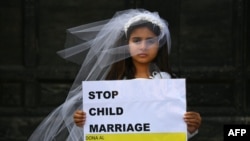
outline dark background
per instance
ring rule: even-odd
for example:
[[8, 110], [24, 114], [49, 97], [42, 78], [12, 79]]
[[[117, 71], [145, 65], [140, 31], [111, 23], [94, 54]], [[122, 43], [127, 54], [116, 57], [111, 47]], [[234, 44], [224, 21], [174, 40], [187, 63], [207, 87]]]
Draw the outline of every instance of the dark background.
[[0, 141], [26, 141], [32, 132], [43, 118], [52, 110], [63, 102], [78, 70], [78, 66], [62, 59], [55, 52], [64, 48], [65, 34], [65, 29], [87, 23], [112, 17], [115, 12], [129, 8], [145, 8], [151, 11], [158, 11], [160, 15], [169, 22], [172, 38], [172, 43], [171, 62], [174, 72], [178, 75], [187, 79], [187, 90], [188, 110], [194, 110], [201, 113], [203, 121], [198, 134], [190, 140], [195, 141], [223, 141], [223, 124], [250, 124], [250, 73], [249, 16], [249, 0], [1, 0], [0, 3]]

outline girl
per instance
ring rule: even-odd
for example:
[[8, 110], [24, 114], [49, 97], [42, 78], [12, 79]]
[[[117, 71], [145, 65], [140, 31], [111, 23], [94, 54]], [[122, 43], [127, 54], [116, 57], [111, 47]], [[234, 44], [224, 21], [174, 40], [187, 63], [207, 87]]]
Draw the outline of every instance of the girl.
[[[131, 56], [128, 58], [115, 63], [112, 65], [111, 69], [107, 75], [106, 80], [132, 79], [145, 78], [145, 79], [164, 78], [172, 78], [174, 77], [169, 67], [168, 58], [168, 53], [170, 46], [170, 38], [168, 30], [166, 26], [164, 26], [164, 21], [158, 17], [158, 16], [143, 10], [141, 11], [138, 10], [136, 14], [124, 25], [124, 35], [122, 38], [129, 47], [129, 52]], [[184, 119], [188, 126], [189, 137], [192, 135], [196, 134], [201, 122], [201, 118], [198, 112], [185, 112]], [[86, 113], [81, 110], [77, 110], [74, 115], [74, 120], [77, 126], [82, 127], [86, 120]]]
[[[167, 79], [174, 78], [168, 63], [168, 57], [171, 45], [170, 40], [170, 36], [166, 21], [160, 18], [156, 12], [152, 12], [142, 9], [132, 9], [121, 11], [116, 13], [112, 19], [92, 23], [69, 29], [66, 44], [67, 49], [58, 52], [58, 54], [64, 58], [73, 62], [81, 64], [81, 67], [70, 90], [67, 98], [65, 102], [51, 113], [40, 125], [32, 135], [29, 140], [42, 140], [46, 141], [55, 140], [83, 140], [83, 133], [81, 128], [84, 124], [86, 120], [86, 113], [82, 109], [82, 91], [81, 82], [83, 81], [96, 80], [111, 80], [134, 79]], [[184, 118], [188, 128], [189, 138], [196, 134], [201, 123], [201, 118], [198, 112], [186, 112]]]

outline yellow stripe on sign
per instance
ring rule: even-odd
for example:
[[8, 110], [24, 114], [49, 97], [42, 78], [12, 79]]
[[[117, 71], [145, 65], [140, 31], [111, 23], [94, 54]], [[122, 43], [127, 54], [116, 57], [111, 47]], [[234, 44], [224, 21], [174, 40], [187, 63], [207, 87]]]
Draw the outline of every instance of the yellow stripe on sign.
[[186, 134], [182, 132], [183, 133], [143, 133], [139, 134], [135, 133], [131, 134], [123, 133], [125, 134], [87, 134], [85, 137], [86, 141], [186, 141], [187, 139]]

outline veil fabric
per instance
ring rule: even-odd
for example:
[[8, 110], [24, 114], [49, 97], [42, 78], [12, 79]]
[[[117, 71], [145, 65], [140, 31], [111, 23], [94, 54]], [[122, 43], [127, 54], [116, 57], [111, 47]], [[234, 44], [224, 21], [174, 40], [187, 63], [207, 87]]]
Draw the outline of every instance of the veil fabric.
[[144, 9], [130, 9], [122, 11], [116, 12], [112, 18], [71, 28], [67, 30], [67, 36], [65, 45], [65, 49], [57, 52], [62, 58], [81, 65], [81, 67], [70, 89], [66, 100], [43, 120], [33, 133], [28, 140], [31, 141], [78, 141], [83, 140], [83, 128], [77, 127], [73, 120], [73, 114], [78, 109], [83, 109], [82, 96], [82, 89], [81, 85], [82, 81], [101, 80], [105, 80], [106, 76], [109, 71], [112, 64], [136, 54], [130, 54], [128, 44], [122, 40], [126, 33], [128, 27], [135, 22], [139, 20], [149, 21], [159, 26], [161, 31], [160, 35], [157, 38], [163, 43], [159, 45], [168, 44], [168, 50], [170, 50], [171, 45], [169, 31], [167, 22], [159, 17], [158, 12], [151, 12]]

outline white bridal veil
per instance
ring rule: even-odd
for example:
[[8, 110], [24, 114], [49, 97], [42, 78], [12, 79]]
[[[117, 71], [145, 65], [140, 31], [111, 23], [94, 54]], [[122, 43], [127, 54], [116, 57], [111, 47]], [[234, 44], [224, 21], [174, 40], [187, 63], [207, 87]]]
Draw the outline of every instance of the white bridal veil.
[[67, 39], [65, 45], [65, 49], [58, 52], [61, 57], [65, 59], [81, 65], [81, 67], [79, 71], [64, 103], [63, 103], [48, 115], [40, 124], [30, 137], [28, 141], [76, 141], [83, 140], [83, 129], [74, 125], [73, 116], [74, 112], [78, 109], [82, 109], [81, 83], [82, 81], [97, 80], [104, 80], [112, 64], [116, 62], [127, 58], [131, 56], [127, 43], [123, 39], [130, 25], [141, 20], [151, 22], [159, 27], [161, 32], [157, 39], [162, 41], [161, 42], [160, 46], [167, 43], [169, 51], [170, 49], [170, 36], [167, 22], [159, 17], [158, 12], [152, 12], [142, 9], [131, 9], [127, 10], [116, 12], [114, 16], [110, 19], [105, 20], [83, 25], [77, 27], [71, 28], [67, 30]]

